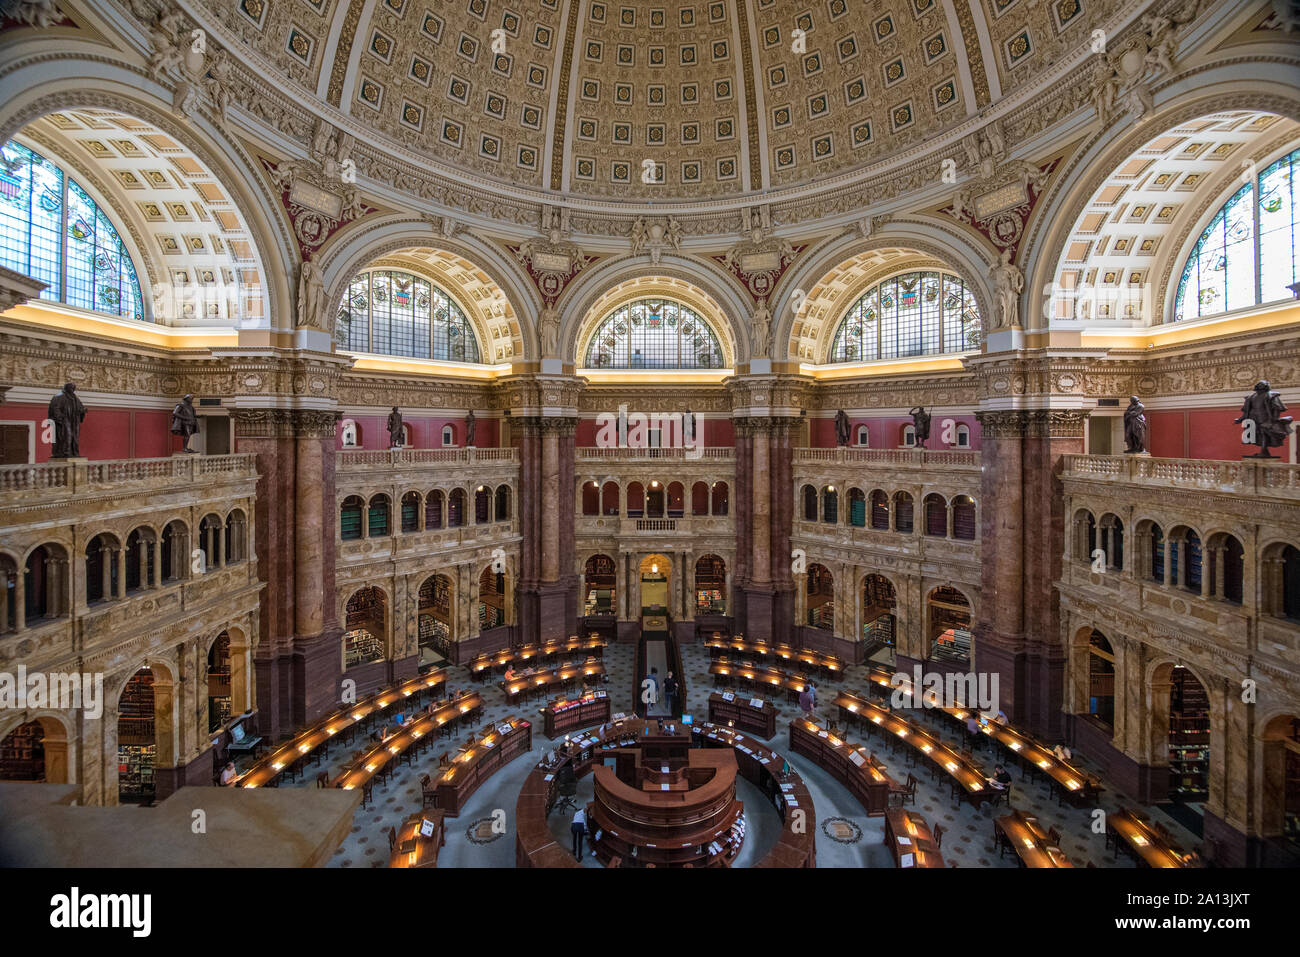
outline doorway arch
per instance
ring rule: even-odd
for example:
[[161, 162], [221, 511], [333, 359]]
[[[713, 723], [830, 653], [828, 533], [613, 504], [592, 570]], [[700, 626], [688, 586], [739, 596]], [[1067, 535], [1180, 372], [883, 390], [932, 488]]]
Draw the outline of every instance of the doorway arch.
[[641, 614], [666, 615], [669, 602], [669, 582], [672, 570], [672, 563], [665, 555], [655, 553], [644, 556], [640, 564], [640, 576]]

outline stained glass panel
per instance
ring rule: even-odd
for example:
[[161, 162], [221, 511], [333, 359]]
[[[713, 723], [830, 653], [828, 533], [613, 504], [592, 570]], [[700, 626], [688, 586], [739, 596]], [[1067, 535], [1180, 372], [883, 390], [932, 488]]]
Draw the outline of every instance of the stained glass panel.
[[[1257, 179], [1235, 191], [1204, 230], [1190, 254], [1182, 273], [1174, 305], [1173, 321], [1192, 319], [1290, 298], [1288, 286], [1300, 279], [1300, 268], [1297, 264], [1297, 219], [1295, 173], [1300, 161], [1300, 151], [1295, 151], [1268, 166]], [[1258, 297], [1256, 285], [1257, 260], [1259, 278]], [[1259, 233], [1254, 233], [1257, 214]]]
[[859, 298], [844, 315], [834, 337], [828, 361], [836, 363], [978, 350], [981, 326], [979, 310], [973, 294], [958, 277], [945, 273], [927, 271], [905, 273], [882, 281]]
[[670, 300], [655, 298], [640, 300], [621, 306], [602, 321], [588, 342], [585, 365], [590, 368], [651, 369], [674, 368], [721, 368], [723, 363], [723, 354], [716, 335], [708, 323], [686, 306]]
[[[8, 142], [0, 153], [0, 264], [48, 284], [40, 298], [142, 321], [145, 317], [137, 272], [123, 241], [109, 219], [76, 182], [64, 176], [58, 166], [16, 142]], [[66, 237], [66, 257], [63, 261], [63, 238]]]
[[476, 338], [463, 311], [447, 293], [424, 278], [404, 271], [390, 270], [372, 270], [356, 275], [339, 307], [337, 337], [341, 345], [350, 351], [464, 362], [480, 362], [480, 354]]

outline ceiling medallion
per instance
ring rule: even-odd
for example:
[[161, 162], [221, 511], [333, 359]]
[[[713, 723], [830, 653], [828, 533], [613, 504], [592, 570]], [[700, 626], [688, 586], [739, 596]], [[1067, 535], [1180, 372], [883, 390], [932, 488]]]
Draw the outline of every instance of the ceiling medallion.
[[594, 257], [589, 256], [576, 244], [566, 238], [569, 230], [569, 211], [547, 206], [541, 210], [541, 228], [545, 235], [545, 239], [530, 239], [517, 246], [507, 246], [518, 261], [525, 267], [548, 306], [552, 306], [570, 281], [587, 265], [595, 261]]
[[747, 238], [730, 248], [724, 255], [711, 257], [726, 268], [743, 283], [756, 300], [768, 297], [785, 271], [807, 244], [795, 246], [788, 241], [770, 235], [770, 210], [766, 207], [749, 210], [742, 215], [742, 223], [747, 226]]

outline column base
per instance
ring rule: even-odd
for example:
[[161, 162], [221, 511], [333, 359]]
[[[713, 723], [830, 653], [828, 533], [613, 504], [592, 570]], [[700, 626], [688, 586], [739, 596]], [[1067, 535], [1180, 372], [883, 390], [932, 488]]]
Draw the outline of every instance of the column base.
[[1168, 768], [1142, 764], [1125, 754], [1115, 746], [1108, 731], [1086, 715], [1070, 714], [1065, 716], [1063, 735], [1071, 747], [1079, 750], [1100, 767], [1102, 779], [1145, 804], [1168, 802]]
[[745, 629], [743, 633], [747, 640], [761, 642], [774, 642], [777, 631], [775, 620], [777, 609], [776, 595], [769, 586], [765, 588], [747, 586], [739, 592], [739, 599], [744, 608]]
[[186, 764], [170, 768], [156, 768], [154, 773], [155, 777], [155, 802], [159, 802], [183, 787], [211, 786], [214, 768], [213, 748], [209, 746], [191, 761]]
[[341, 693], [342, 664], [341, 659], [342, 629], [336, 626], [316, 636], [296, 636], [294, 641], [293, 664], [293, 722], [295, 727], [305, 726], [342, 706]]

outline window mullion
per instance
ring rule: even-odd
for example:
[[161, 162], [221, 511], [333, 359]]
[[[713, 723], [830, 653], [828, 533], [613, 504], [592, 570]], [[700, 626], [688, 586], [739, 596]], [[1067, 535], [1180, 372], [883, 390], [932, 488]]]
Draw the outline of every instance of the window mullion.
[[1262, 181], [1260, 174], [1256, 173], [1253, 185], [1251, 198], [1254, 265], [1254, 302], [1257, 306], [1262, 303], [1262, 254], [1260, 230], [1260, 217], [1259, 213]]
[[60, 224], [59, 253], [59, 292], [58, 301], [67, 303], [67, 270], [68, 248], [67, 242], [68, 224], [69, 178], [64, 172], [61, 176], [61, 188], [62, 194]]

